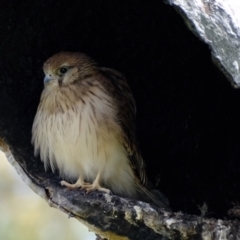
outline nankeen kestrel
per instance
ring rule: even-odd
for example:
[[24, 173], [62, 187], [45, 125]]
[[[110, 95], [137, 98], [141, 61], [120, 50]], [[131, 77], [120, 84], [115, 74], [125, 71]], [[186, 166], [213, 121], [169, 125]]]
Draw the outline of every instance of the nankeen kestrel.
[[43, 68], [45, 74], [44, 83], [45, 87], [42, 93], [41, 98], [32, 128], [32, 141], [36, 154], [40, 153], [40, 157], [44, 164], [46, 169], [50, 166], [52, 170], [58, 169], [61, 177], [71, 182], [75, 179], [76, 183], [72, 184], [66, 181], [61, 181], [61, 185], [71, 189], [80, 187], [88, 192], [97, 190], [109, 193], [110, 191], [123, 196], [151, 201], [161, 207], [166, 207], [166, 201], [158, 197], [147, 189], [147, 179], [145, 171], [145, 165], [136, 143], [134, 122], [135, 116], [135, 102], [124, 76], [120, 73], [112, 69], [99, 67], [97, 63], [85, 54], [69, 52], [61, 52], [54, 55], [45, 62]]

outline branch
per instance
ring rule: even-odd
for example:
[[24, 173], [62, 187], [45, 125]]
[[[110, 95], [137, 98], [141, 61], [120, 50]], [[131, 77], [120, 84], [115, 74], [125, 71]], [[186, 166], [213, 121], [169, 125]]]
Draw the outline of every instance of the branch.
[[[132, 70], [127, 75], [136, 77], [131, 81], [137, 95], [137, 89], [145, 89], [138, 93], [139, 106], [144, 106], [148, 98], [152, 96], [151, 108], [148, 114], [153, 112], [154, 123], [152, 127], [152, 133], [164, 134], [160, 143], [153, 138], [149, 145], [156, 145], [169, 141], [160, 150], [165, 152], [172, 152], [166, 160], [177, 158], [181, 154], [183, 159], [178, 166], [183, 165], [183, 170], [192, 159], [192, 154], [197, 160], [201, 150], [200, 158], [201, 164], [196, 165], [195, 172], [200, 165], [208, 166], [208, 158], [204, 161], [205, 151], [219, 137], [215, 133], [221, 132], [223, 128], [234, 130], [234, 135], [239, 122], [237, 117], [236, 124], [229, 128], [232, 122], [227, 122], [224, 126], [223, 116], [233, 116], [223, 112], [215, 118], [208, 117], [208, 111], [202, 113], [210, 101], [218, 102], [220, 98], [216, 98], [211, 88], [206, 88], [205, 82], [210, 85], [210, 80], [202, 81], [206, 75], [197, 74], [203, 71], [200, 58], [198, 68], [189, 68], [185, 57], [187, 50], [183, 49], [184, 55], [176, 54], [180, 48], [173, 48], [174, 44], [166, 38], [188, 45], [187, 37], [181, 37], [182, 29], [173, 36], [168, 36], [169, 28], [173, 16], [166, 6], [157, 1], [149, 8], [145, 9], [148, 5], [138, 4], [134, 1], [130, 1], [129, 5], [116, 5], [118, 11], [114, 11], [115, 3], [107, 4], [103, 1], [97, 1], [91, 6], [77, 1], [67, 7], [70, 14], [66, 14], [61, 4], [55, 5], [55, 1], [42, 2], [38, 1], [23, 5], [22, 15], [17, 13], [12, 2], [2, 5], [4, 16], [1, 26], [2, 41], [0, 47], [2, 54], [0, 59], [2, 70], [0, 81], [0, 135], [3, 139], [0, 145], [8, 160], [30, 188], [43, 198], [52, 206], [79, 220], [99, 235], [111, 239], [218, 239], [240, 239], [239, 221], [226, 221], [206, 218], [179, 213], [167, 212], [145, 203], [97, 192], [93, 192], [87, 195], [84, 191], [78, 190], [70, 191], [60, 185], [58, 175], [45, 171], [40, 160], [33, 157], [33, 149], [31, 145], [31, 127], [38, 103], [42, 87], [40, 67], [43, 61], [52, 53], [64, 49], [90, 50], [98, 56], [104, 55], [103, 59], [108, 57], [125, 59], [125, 69], [129, 69], [130, 61]], [[240, 77], [238, 69], [239, 61], [239, 31], [227, 12], [223, 14], [224, 8], [216, 7], [220, 1], [202, 1], [203, 8], [193, 9], [197, 1], [189, 1], [167, 0], [174, 6], [178, 8], [185, 17], [191, 14], [204, 20], [202, 25], [192, 19], [189, 24], [194, 32], [204, 29], [201, 36], [204, 41], [210, 45], [215, 58], [224, 60], [220, 64], [226, 73], [230, 75], [235, 84], [239, 85]], [[106, 33], [115, 32], [116, 43], [126, 47], [119, 48], [116, 54], [110, 46], [107, 52], [109, 37]], [[172, 193], [182, 184], [188, 187], [193, 178], [172, 186]], [[211, 19], [215, 19], [213, 13], [220, 14], [220, 21], [215, 25], [211, 25]], [[191, 165], [186, 172], [175, 173], [174, 177], [178, 180], [180, 175], [188, 175], [192, 169]], [[185, 197], [179, 196], [172, 201], [181, 199], [180, 203], [191, 204], [191, 200], [186, 201]], [[218, 120], [221, 124], [213, 130], [214, 136], [207, 133]], [[220, 23], [229, 23], [229, 34], [222, 34], [225, 28]], [[127, 25], [130, 13], [139, 20]], [[218, 95], [226, 90], [231, 97], [233, 92], [227, 89], [220, 88]], [[149, 163], [153, 155], [158, 159], [160, 149], [156, 148], [156, 152], [149, 158]], [[106, 26], [107, 31], [99, 32], [99, 26]], [[166, 168], [166, 172], [172, 169], [173, 160]], [[109, 13], [110, 25], [105, 20], [105, 15]], [[166, 22], [166, 31], [158, 28]], [[190, 7], [185, 11], [180, 4], [189, 3], [184, 7]], [[141, 119], [146, 119], [150, 117], [144, 112]], [[236, 188], [231, 187], [231, 194], [239, 187], [235, 182]], [[141, 13], [149, 12], [148, 17], [143, 18]], [[226, 146], [225, 142], [232, 138], [227, 138], [219, 146]], [[77, 24], [86, 23], [83, 27], [76, 28]], [[198, 56], [202, 48], [192, 53]], [[224, 101], [216, 104], [226, 103], [228, 97], [223, 97]], [[209, 97], [205, 99], [204, 94], [207, 89]], [[161, 16], [169, 15], [169, 21]], [[220, 26], [222, 31], [213, 31]], [[174, 137], [178, 137], [178, 141], [171, 141]], [[18, 19], [21, 24], [16, 24], [16, 15]], [[106, 9], [103, 15], [99, 9]], [[215, 76], [212, 71], [209, 80]], [[211, 152], [217, 151], [217, 144]], [[173, 23], [178, 27], [178, 19]], [[239, 149], [237, 140], [234, 146]], [[225, 151], [221, 151], [218, 155], [212, 156], [220, 156]], [[227, 21], [221, 21], [224, 15]], [[209, 121], [209, 125], [200, 123]], [[195, 91], [200, 92], [195, 98]], [[220, 159], [215, 159], [216, 166]], [[173, 82], [181, 76], [180, 81]], [[52, 37], [46, 38], [50, 32]], [[160, 34], [162, 38], [154, 38]], [[188, 70], [184, 77], [184, 69]], [[197, 85], [201, 80], [203, 85]], [[190, 191], [197, 186], [191, 186]], [[212, 196], [218, 200], [218, 195]], [[169, 88], [165, 87], [174, 82]], [[168, 182], [173, 179], [170, 175]], [[136, 36], [140, 37], [136, 43]], [[163, 113], [166, 119], [162, 120]], [[203, 147], [198, 151], [199, 145]], [[231, 170], [236, 166], [232, 164]], [[191, 76], [190, 71], [195, 71]], [[230, 199], [230, 194], [225, 198]], [[151, 84], [147, 83], [151, 78]], [[227, 152], [232, 150], [228, 147]], [[142, 125], [147, 121], [143, 120]], [[196, 15], [196, 10], [200, 10]], [[148, 85], [149, 89], [144, 88]], [[174, 61], [170, 60], [176, 57]]]
[[0, 148], [5, 154], [8, 160], [13, 166], [26, 184], [36, 193], [47, 201], [51, 207], [57, 208], [65, 213], [70, 217], [74, 217], [100, 236], [109, 239], [153, 240], [160, 239], [240, 239], [240, 227], [238, 221], [226, 221], [213, 219], [209, 219], [181, 213], [173, 213], [162, 210], [143, 202], [126, 199], [113, 195], [103, 193], [95, 192], [88, 194], [81, 190], [69, 190], [60, 186], [58, 177], [50, 173], [45, 173], [43, 169], [40, 172], [38, 166], [33, 169], [28, 168], [28, 164], [29, 156], [24, 159], [21, 155], [13, 154], [9, 151], [16, 152], [1, 139], [0, 142]]

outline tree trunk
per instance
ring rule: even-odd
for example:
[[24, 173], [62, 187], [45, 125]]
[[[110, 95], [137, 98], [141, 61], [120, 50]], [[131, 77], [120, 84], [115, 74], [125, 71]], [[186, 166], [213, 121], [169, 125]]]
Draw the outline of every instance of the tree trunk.
[[[230, 86], [223, 75], [211, 62], [209, 47], [201, 42], [187, 30], [182, 20], [171, 6], [165, 4], [161, 1], [141, 2], [130, 0], [123, 4], [123, 1], [73, 1], [66, 4], [65, 0], [56, 1], [51, 0], [30, 2], [6, 1], [0, 8], [1, 55], [0, 62], [1, 69], [0, 84], [0, 147], [23, 180], [39, 195], [47, 201], [51, 207], [55, 207], [85, 224], [101, 238], [116, 239], [240, 239], [239, 224], [237, 220], [217, 220], [217, 218], [228, 218], [227, 212], [231, 207], [233, 201], [239, 201], [240, 175], [240, 150], [239, 110], [240, 94]], [[141, 149], [146, 160], [148, 174], [152, 182], [160, 172], [160, 188], [169, 198], [173, 212], [168, 212], [146, 203], [97, 192], [87, 194], [81, 190], [69, 190], [60, 186], [58, 173], [46, 172], [40, 159], [33, 156], [33, 148], [31, 144], [31, 128], [43, 86], [42, 64], [50, 55], [63, 50], [85, 52], [99, 62], [101, 66], [114, 68], [126, 74], [138, 107], [137, 133]], [[233, 16], [222, 7], [219, 1], [187, 1], [168, 0], [187, 19], [189, 27], [206, 43], [210, 45], [212, 53], [218, 64], [235, 86], [239, 86], [239, 29], [233, 20]], [[202, 217], [197, 207], [207, 202], [210, 214], [216, 218], [205, 218], [206, 207], [201, 207]], [[239, 217], [237, 206], [228, 212], [232, 217]]]

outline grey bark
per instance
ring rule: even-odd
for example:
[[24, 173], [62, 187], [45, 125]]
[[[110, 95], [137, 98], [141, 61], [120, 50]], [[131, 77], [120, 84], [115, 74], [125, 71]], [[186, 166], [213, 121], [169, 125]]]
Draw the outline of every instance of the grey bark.
[[209, 45], [212, 53], [213, 60], [229, 79], [235, 87], [240, 87], [240, 50], [239, 52], [240, 44], [240, 1], [216, 0], [168, 0], [167, 2], [176, 8], [183, 17], [191, 31], [197, 35], [202, 40]]
[[[111, 239], [142, 239], [146, 240], [155, 239], [240, 239], [239, 221], [227, 221], [207, 218], [185, 214], [180, 212], [176, 213], [167, 212], [145, 203], [122, 198], [117, 196], [94, 192], [87, 195], [84, 191], [79, 190], [69, 191], [58, 184], [60, 180], [57, 175], [50, 172], [45, 172], [41, 163], [33, 157], [33, 150], [30, 145], [31, 135], [21, 126], [30, 126], [33, 120], [29, 118], [36, 109], [36, 106], [26, 106], [26, 102], [21, 100], [25, 97], [26, 91], [22, 90], [18, 96], [14, 90], [15, 82], [8, 77], [6, 73], [6, 77], [0, 79], [1, 89], [1, 98], [6, 100], [0, 107], [1, 116], [0, 121], [1, 136], [5, 139], [0, 142], [1, 149], [5, 152], [8, 159], [22, 178], [34, 191], [48, 202], [50, 206], [57, 208], [66, 213], [69, 217], [73, 217], [85, 224], [92, 230], [101, 236]], [[240, 86], [239, 61], [239, 28], [233, 18], [232, 14], [222, 7], [220, 0], [205, 1], [169, 0], [169, 3], [176, 7], [186, 20], [191, 30], [210, 46], [213, 56], [217, 61], [220, 67], [236, 86]], [[29, 74], [31, 78], [27, 85], [21, 84], [21, 87], [25, 87], [29, 92], [28, 101], [34, 99], [33, 93], [40, 87], [35, 84], [41, 76], [33, 76]], [[32, 62], [30, 60], [22, 65], [31, 66]], [[15, 95], [16, 96], [15, 103], [11, 97]], [[19, 76], [21, 73], [21, 68], [19, 68]], [[21, 29], [19, 36], [23, 33]], [[19, 34], [15, 30], [14, 34]], [[15, 126], [10, 129], [9, 126]]]
[[179, 212], [175, 213], [169, 212], [146, 203], [129, 199], [125, 199], [117, 196], [96, 192], [88, 194], [81, 190], [76, 190], [70, 191], [65, 188], [60, 186], [58, 178], [44, 173], [36, 169], [27, 167], [30, 156], [22, 148], [19, 152], [14, 150], [14, 146], [8, 146], [1, 138], [0, 143], [0, 148], [5, 154], [8, 160], [14, 167], [25, 183], [36, 193], [48, 202], [50, 206], [58, 209], [66, 213], [69, 217], [73, 217], [80, 221], [103, 238], [112, 239], [147, 240], [174, 239], [221, 239], [223, 240], [240, 239], [240, 226], [238, 221], [226, 221], [214, 219], [209, 219], [197, 216], [189, 215]]

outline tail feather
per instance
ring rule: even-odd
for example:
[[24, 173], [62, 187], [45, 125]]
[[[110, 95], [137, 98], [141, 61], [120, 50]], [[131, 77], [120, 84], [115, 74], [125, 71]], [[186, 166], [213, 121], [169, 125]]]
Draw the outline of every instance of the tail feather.
[[161, 208], [163, 208], [167, 210], [170, 210], [169, 205], [168, 207], [169, 203], [168, 200], [160, 191], [156, 190], [158, 192], [155, 192], [155, 190], [151, 190], [151, 191], [147, 189], [147, 188], [137, 181], [135, 181], [136, 186], [139, 193], [143, 198], [143, 199], [147, 201], [151, 201]]

